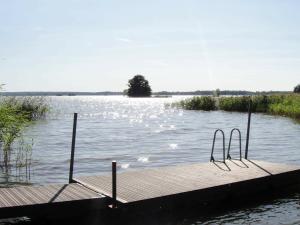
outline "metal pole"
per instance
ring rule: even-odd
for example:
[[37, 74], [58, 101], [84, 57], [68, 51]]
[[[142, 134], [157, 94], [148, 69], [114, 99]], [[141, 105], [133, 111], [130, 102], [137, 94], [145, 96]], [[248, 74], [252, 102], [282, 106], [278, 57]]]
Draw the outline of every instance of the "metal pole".
[[248, 111], [248, 118], [247, 133], [246, 141], [245, 154], [245, 159], [248, 159], [248, 151], [249, 143], [250, 129], [251, 121], [252, 103], [251, 97], [250, 96]]
[[116, 174], [117, 170], [117, 165], [116, 161], [112, 161], [112, 200], [113, 200], [112, 204], [112, 208], [116, 208], [117, 206], [117, 201], [116, 197], [117, 193], [117, 178]]
[[76, 137], [77, 121], [77, 113], [74, 113], [73, 126], [72, 140], [71, 151], [70, 165], [69, 176], [69, 183], [72, 183], [73, 181], [73, 171], [74, 161], [75, 145]]

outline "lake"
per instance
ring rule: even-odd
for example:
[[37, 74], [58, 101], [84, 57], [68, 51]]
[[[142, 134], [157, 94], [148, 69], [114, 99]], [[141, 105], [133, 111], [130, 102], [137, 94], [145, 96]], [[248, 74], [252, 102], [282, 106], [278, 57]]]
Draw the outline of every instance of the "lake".
[[[211, 112], [197, 111], [188, 111], [166, 107], [165, 104], [177, 101], [188, 96], [168, 98], [129, 98], [121, 96], [74, 96], [70, 97], [47, 97], [52, 110], [43, 121], [38, 121], [26, 129], [24, 137], [30, 142], [33, 138], [32, 159], [30, 178], [23, 170], [17, 175], [13, 170], [9, 177], [0, 173], [0, 183], [5, 184], [22, 183], [28, 181], [33, 184], [60, 183], [68, 183], [68, 174], [72, 132], [73, 112], [79, 113], [74, 168], [74, 176], [88, 175], [108, 173], [111, 171], [111, 161], [116, 159], [119, 171], [135, 170], [145, 168], [204, 162], [208, 162], [210, 157], [213, 136], [215, 129], [221, 128], [225, 131], [227, 147], [231, 128], [239, 128], [242, 133], [242, 145], [244, 150], [245, 143], [247, 120], [247, 113], [233, 113], [218, 111]], [[262, 114], [253, 114], [252, 119], [249, 150], [249, 159], [255, 159], [292, 164], [300, 164], [300, 124], [288, 118], [271, 116]], [[287, 224], [300, 223], [300, 188], [299, 192], [288, 196], [242, 209], [238, 209], [203, 218], [186, 218], [182, 221], [177, 221], [176, 224], [193, 224], [226, 223], [230, 224], [253, 223], [274, 224], [283, 223]], [[233, 156], [238, 157], [238, 139], [234, 136], [231, 152]], [[221, 140], [219, 137], [216, 144], [216, 157], [221, 157]], [[162, 224], [173, 224], [168, 221]]]

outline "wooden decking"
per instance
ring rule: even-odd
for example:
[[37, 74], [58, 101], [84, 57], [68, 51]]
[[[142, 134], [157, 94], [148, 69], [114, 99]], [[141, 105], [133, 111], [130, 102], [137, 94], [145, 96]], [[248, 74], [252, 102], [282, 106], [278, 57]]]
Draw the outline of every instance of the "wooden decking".
[[98, 201], [105, 198], [104, 196], [83, 186], [79, 184], [68, 184], [64, 185], [56, 184], [55, 185], [39, 186], [24, 186], [8, 188], [0, 188], [0, 218], [4, 218], [10, 216], [25, 216], [29, 213], [41, 213], [41, 209], [45, 209], [47, 214], [51, 208], [55, 208], [55, 207], [59, 210], [60, 206], [62, 206], [67, 203], [78, 204], [83, 204], [88, 201], [94, 200]]
[[80, 185], [76, 184], [71, 184], [67, 185], [59, 185], [37, 186], [25, 186], [10, 188], [4, 188], [0, 189], [0, 208], [21, 206], [30, 205], [41, 204], [45, 204], [59, 202], [72, 201], [88, 199], [99, 198], [99, 194], [84, 187]]
[[[213, 163], [206, 163], [180, 166], [167, 167], [120, 173], [117, 176], [117, 200], [121, 203], [128, 203], [146, 201], [152, 199], [198, 191], [209, 189], [216, 189], [221, 186], [230, 188], [231, 185], [246, 182], [254, 183], [258, 180], [271, 182], [275, 185], [279, 182], [277, 178], [287, 175], [291, 173], [296, 173], [300, 178], [300, 166], [294, 166], [257, 161], [251, 161], [245, 160], [241, 161], [235, 160], [227, 160], [226, 164], [217, 162]], [[111, 176], [88, 176], [74, 179], [79, 183], [99, 193], [112, 197]]]
[[[300, 183], [300, 166], [296, 166], [265, 162], [245, 160], [241, 161], [235, 160], [227, 160], [225, 164], [220, 162], [201, 163], [189, 165], [184, 165], [118, 173], [117, 176], [117, 197], [118, 205], [125, 207], [134, 207], [149, 203], [153, 209], [158, 208], [163, 204], [173, 205], [177, 201], [187, 201], [189, 206], [191, 202], [207, 202], [212, 201], [217, 198], [225, 198], [229, 196], [237, 196], [243, 198], [247, 198], [250, 192], [254, 192], [263, 190], [267, 191], [271, 188], [282, 190], [283, 186]], [[75, 183], [63, 185], [33, 186], [28, 186], [0, 189], [0, 218], [14, 217], [19, 216], [57, 216], [60, 212], [63, 216], [72, 215], [77, 212], [83, 213], [83, 210], [108, 208], [111, 203], [112, 191], [112, 178], [109, 174], [108, 176], [91, 176], [81, 177], [74, 179]]]

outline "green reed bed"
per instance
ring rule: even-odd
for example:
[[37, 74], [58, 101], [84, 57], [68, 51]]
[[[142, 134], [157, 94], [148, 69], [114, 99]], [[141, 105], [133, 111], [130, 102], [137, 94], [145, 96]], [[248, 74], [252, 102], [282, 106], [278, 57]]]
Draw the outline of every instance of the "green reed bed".
[[30, 122], [37, 119], [42, 118], [47, 112], [49, 107], [44, 98], [38, 97], [0, 97], [0, 142], [5, 146], [10, 146], [14, 139], [19, 135], [21, 130]]
[[[15, 158], [14, 161], [20, 166], [24, 166], [24, 162], [21, 160], [24, 159], [27, 163], [28, 157], [26, 156], [31, 155], [30, 150], [32, 145], [24, 141], [22, 134], [23, 129], [29, 125], [33, 121], [44, 117], [46, 113], [49, 109], [48, 105], [44, 98], [38, 97], [4, 97], [0, 96], [0, 166], [6, 173], [11, 165], [11, 158], [13, 154]], [[12, 147], [15, 141], [18, 140], [18, 145], [14, 148]], [[27, 154], [24, 157], [24, 151]]]
[[216, 108], [216, 102], [215, 98], [208, 96], [197, 97], [199, 96], [195, 97], [194, 97], [179, 101], [179, 102], [172, 103], [171, 106], [174, 107], [182, 108], [188, 110], [201, 110], [208, 111], [215, 110]]
[[300, 121], [300, 94], [296, 94], [294, 95], [290, 95], [285, 97], [279, 102], [270, 104], [268, 112], [272, 114], [286, 116], [296, 119], [299, 121]]
[[[278, 115], [290, 117], [297, 120], [300, 120], [300, 94], [287, 94], [285, 95], [261, 95], [251, 96], [252, 102], [252, 112], [265, 113], [274, 115]], [[204, 97], [195, 97], [183, 100], [179, 102], [173, 104], [173, 106], [177, 106], [187, 110], [222, 110], [226, 111], [247, 112], [248, 110], [250, 96], [226, 97], [217, 97], [217, 98], [206, 96]]]

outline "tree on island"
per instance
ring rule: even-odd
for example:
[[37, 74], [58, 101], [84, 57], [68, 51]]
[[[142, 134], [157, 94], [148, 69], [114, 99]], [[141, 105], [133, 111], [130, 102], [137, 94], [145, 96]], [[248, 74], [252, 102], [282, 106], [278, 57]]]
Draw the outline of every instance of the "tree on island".
[[300, 84], [298, 84], [294, 89], [294, 93], [300, 93]]
[[152, 92], [151, 88], [148, 81], [141, 75], [135, 75], [133, 78], [128, 81], [128, 89], [124, 92], [130, 97], [150, 97]]
[[221, 93], [220, 89], [219, 88], [214, 91], [213, 92], [213, 96], [215, 97], [219, 97]]

